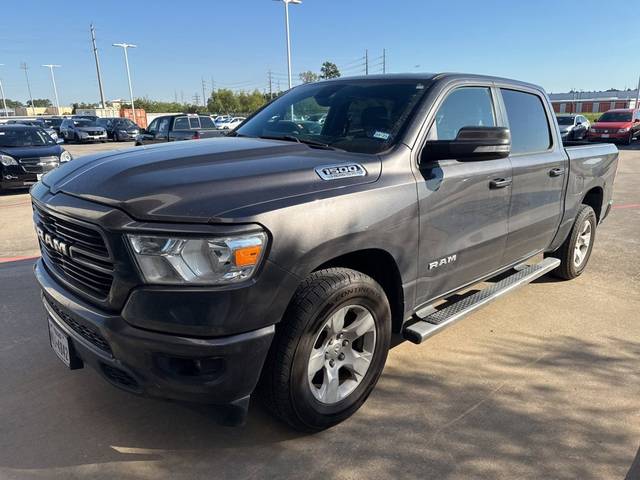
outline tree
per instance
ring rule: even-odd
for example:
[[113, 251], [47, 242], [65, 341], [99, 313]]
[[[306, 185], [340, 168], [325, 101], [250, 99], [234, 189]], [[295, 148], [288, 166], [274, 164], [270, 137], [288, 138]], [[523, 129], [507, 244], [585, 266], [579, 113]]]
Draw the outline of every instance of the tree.
[[[5, 100], [6, 102], [7, 108], [13, 109], [13, 108], [25, 106], [24, 105], [22, 102], [15, 100], [7, 99]], [[2, 106], [1, 102], [0, 105], [1, 106]]]
[[[37, 108], [40, 107], [48, 107], [52, 106], [52, 102], [48, 99], [34, 99], [33, 102], [33, 106]], [[31, 101], [30, 99], [26, 104], [29, 108], [30, 107], [32, 106]]]
[[207, 103], [208, 109], [210, 112], [217, 113], [233, 113], [239, 110], [239, 105], [238, 99], [234, 93], [234, 92], [228, 89], [218, 89], [212, 93]]
[[319, 76], [315, 73], [309, 70], [301, 73], [299, 75], [300, 80], [304, 83], [311, 83], [317, 81]]
[[325, 79], [337, 78], [341, 76], [340, 72], [336, 64], [332, 62], [326, 61], [322, 64], [320, 78]]

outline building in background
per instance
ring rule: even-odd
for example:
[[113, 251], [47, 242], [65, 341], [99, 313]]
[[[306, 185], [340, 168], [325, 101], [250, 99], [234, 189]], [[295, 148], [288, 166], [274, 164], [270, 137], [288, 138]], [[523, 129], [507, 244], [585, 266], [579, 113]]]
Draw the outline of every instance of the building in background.
[[608, 91], [584, 92], [550, 93], [549, 95], [553, 108], [556, 113], [601, 113], [613, 109], [636, 108], [636, 102], [637, 90], [626, 90], [622, 91], [614, 90]]
[[[30, 116], [53, 115], [58, 115], [56, 107], [52, 106], [48, 107], [15, 107], [15, 116]], [[61, 106], [59, 115], [72, 115], [73, 108], [69, 106]]]

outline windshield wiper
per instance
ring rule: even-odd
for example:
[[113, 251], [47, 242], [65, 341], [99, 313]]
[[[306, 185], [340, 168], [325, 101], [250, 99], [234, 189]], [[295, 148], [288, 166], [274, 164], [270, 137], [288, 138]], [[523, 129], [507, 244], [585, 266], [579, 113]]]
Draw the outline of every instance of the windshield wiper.
[[284, 135], [280, 136], [274, 135], [265, 135], [257, 137], [263, 139], [279, 140], [290, 141], [298, 143], [302, 143], [310, 146], [311, 147], [325, 149], [329, 150], [344, 151], [344, 150], [332, 146], [326, 143], [306, 139], [302, 139], [296, 136], [292, 135]]

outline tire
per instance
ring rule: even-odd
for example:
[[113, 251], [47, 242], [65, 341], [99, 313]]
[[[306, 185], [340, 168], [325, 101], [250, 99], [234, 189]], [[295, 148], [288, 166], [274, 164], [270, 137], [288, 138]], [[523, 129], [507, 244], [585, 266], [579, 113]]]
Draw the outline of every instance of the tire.
[[[298, 288], [281, 322], [277, 327], [276, 334], [263, 369], [260, 388], [265, 405], [277, 417], [297, 430], [311, 432], [323, 430], [339, 423], [355, 413], [365, 401], [377, 382], [386, 361], [391, 335], [391, 311], [386, 295], [378, 283], [364, 273], [344, 268], [332, 268], [312, 273]], [[360, 337], [355, 331], [366, 331]]]
[[[561, 263], [552, 273], [556, 277], [568, 280], [573, 279], [581, 275], [588, 263], [592, 251], [596, 236], [597, 219], [594, 211], [589, 205], [581, 205], [570, 233], [565, 241], [556, 251], [545, 254], [545, 257], [552, 257], [560, 259]], [[585, 245], [587, 230], [589, 235]]]
[[626, 145], [631, 145], [633, 140], [633, 134], [634, 133], [630, 132], [628, 137], [623, 143]]

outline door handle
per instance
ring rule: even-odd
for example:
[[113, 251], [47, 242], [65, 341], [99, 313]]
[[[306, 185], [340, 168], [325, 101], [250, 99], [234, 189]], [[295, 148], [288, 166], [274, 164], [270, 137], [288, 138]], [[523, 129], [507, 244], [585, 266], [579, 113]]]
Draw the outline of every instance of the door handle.
[[513, 183], [511, 178], [496, 178], [498, 179], [491, 180], [489, 184], [489, 185], [491, 189], [495, 189], [504, 188], [509, 186]]
[[562, 168], [553, 168], [549, 171], [549, 175], [552, 177], [557, 177], [563, 175], [564, 171], [564, 169]]

